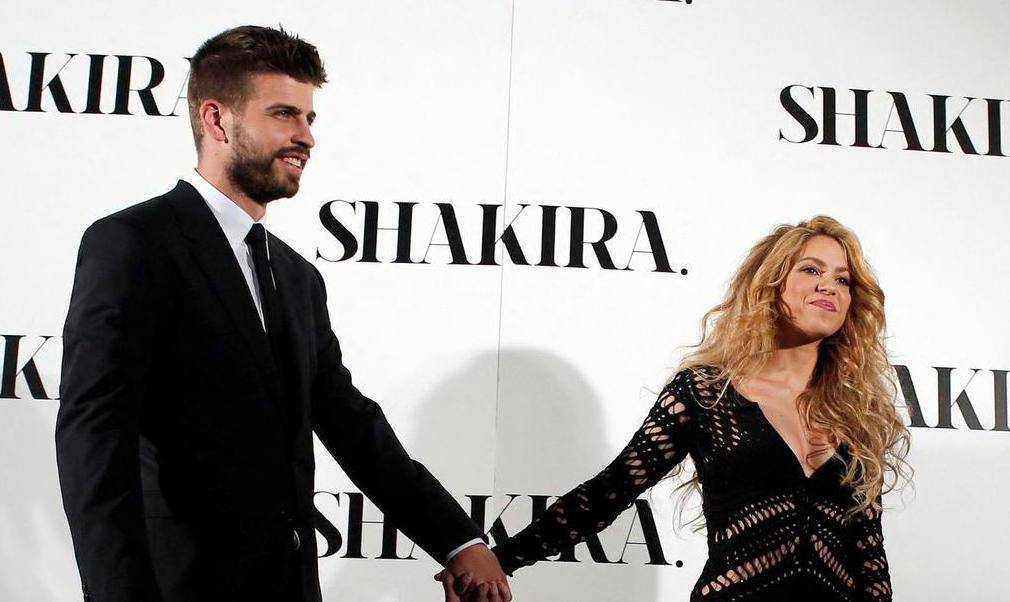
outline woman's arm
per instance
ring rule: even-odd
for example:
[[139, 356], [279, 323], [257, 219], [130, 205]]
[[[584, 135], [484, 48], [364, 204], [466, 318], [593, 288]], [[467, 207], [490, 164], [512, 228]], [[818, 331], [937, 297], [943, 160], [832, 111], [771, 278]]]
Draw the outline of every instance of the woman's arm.
[[677, 374], [661, 393], [645, 421], [619, 456], [597, 475], [561, 497], [549, 507], [526, 528], [493, 549], [506, 573], [559, 553], [607, 527], [644, 491], [659, 481], [687, 455], [692, 421], [690, 389], [693, 385], [690, 371], [685, 370]]
[[869, 508], [857, 514], [853, 519], [855, 530], [855, 552], [857, 580], [856, 584], [862, 600], [881, 602], [889, 602], [893, 598], [888, 564], [884, 548], [881, 524], [882, 511]]

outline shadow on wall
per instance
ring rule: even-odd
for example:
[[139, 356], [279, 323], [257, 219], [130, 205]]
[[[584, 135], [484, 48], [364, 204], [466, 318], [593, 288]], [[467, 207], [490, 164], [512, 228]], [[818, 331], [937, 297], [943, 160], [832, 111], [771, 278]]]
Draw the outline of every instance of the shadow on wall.
[[0, 599], [24, 602], [48, 602], [80, 597], [80, 583], [65, 515], [63, 510], [55, 459], [54, 425], [58, 402], [24, 399], [0, 401], [0, 450], [3, 454], [3, 461], [0, 465], [0, 483], [4, 484], [4, 494], [0, 500], [0, 558], [5, 559], [0, 569]]
[[[615, 458], [632, 433], [610, 433], [604, 421], [604, 404], [620, 404], [644, 418], [649, 406], [644, 405], [636, 412], [631, 407], [638, 399], [602, 399], [579, 370], [562, 357], [536, 349], [519, 347], [502, 350], [500, 365], [500, 399], [498, 413], [495, 494], [501, 498], [508, 493], [561, 495], [598, 473]], [[515, 592], [519, 600], [583, 600], [589, 602], [611, 602], [615, 600], [658, 601], [658, 571], [666, 567], [646, 566], [641, 554], [628, 553], [625, 564], [595, 564], [583, 544], [576, 547], [576, 556], [581, 562], [541, 562], [517, 571], [513, 579]], [[612, 563], [619, 559], [631, 517], [626, 513], [618, 521], [602, 539], [605, 554]], [[524, 513], [522, 520], [506, 523], [512, 533], [526, 525], [529, 515]], [[615, 437], [621, 443], [607, 443]]]
[[[491, 491], [462, 491], [444, 475], [487, 471], [487, 460], [494, 449], [494, 501], [488, 508], [488, 528], [508, 494], [560, 495], [601, 470], [621, 451], [607, 446], [599, 397], [577, 368], [561, 357], [534, 348], [514, 347], [477, 355], [433, 388], [418, 404], [412, 431], [403, 433], [412, 454], [424, 462], [465, 503], [464, 494]], [[648, 602], [658, 599], [658, 571], [668, 567], [646, 566], [641, 555], [627, 557], [628, 564], [593, 564], [583, 544], [575, 550], [580, 563], [544, 562], [518, 571], [511, 581], [518, 601], [579, 599], [588, 602], [609, 602], [620, 599]], [[320, 564], [323, 595], [341, 599], [337, 592], [346, 597], [352, 590], [373, 600], [439, 600], [442, 594], [428, 589], [431, 578], [430, 562], [406, 563], [395, 561], [354, 561], [331, 559]], [[518, 499], [502, 518], [510, 535], [527, 525], [530, 518], [530, 501], [528, 497]], [[388, 571], [402, 571], [402, 578], [376, 580], [370, 574], [378, 564]], [[367, 580], [371, 589], [365, 593], [343, 580]], [[605, 550], [611, 562], [620, 556], [621, 547]], [[494, 407], [496, 374], [499, 380], [497, 412]], [[629, 517], [618, 519], [622, 529], [628, 529]], [[627, 403], [635, 400], [615, 400], [611, 403]], [[415, 555], [428, 559], [419, 549]], [[643, 417], [649, 408], [641, 407]]]

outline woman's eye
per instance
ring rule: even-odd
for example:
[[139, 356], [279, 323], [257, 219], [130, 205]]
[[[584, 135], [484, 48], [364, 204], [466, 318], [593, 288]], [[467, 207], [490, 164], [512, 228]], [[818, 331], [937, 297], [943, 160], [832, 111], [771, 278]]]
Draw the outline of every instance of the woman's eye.
[[850, 281], [848, 278], [844, 277], [839, 277], [837, 280], [839, 283], [845, 286], [849, 286], [850, 285]]
[[819, 272], [817, 268], [813, 266], [807, 266], [803, 268], [802, 267], [802, 271], [812, 274], [819, 274]]

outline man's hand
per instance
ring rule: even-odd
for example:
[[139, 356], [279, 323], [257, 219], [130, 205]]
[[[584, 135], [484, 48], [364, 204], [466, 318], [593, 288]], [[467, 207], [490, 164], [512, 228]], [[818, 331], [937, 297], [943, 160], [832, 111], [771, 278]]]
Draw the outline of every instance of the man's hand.
[[435, 575], [435, 579], [442, 582], [446, 597], [446, 602], [511, 602], [512, 596], [506, 577], [495, 555], [484, 544], [475, 544], [457, 553], [448, 564], [446, 569]]

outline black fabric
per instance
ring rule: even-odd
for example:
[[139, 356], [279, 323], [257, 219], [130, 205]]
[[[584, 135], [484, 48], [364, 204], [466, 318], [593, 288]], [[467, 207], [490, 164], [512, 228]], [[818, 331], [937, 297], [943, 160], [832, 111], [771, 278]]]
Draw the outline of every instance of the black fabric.
[[[271, 360], [282, 390], [288, 390], [292, 370], [291, 361], [291, 350], [288, 344], [290, 330], [280, 296], [277, 290], [273, 267], [270, 263], [266, 229], [260, 224], [255, 222], [244, 240], [251, 250], [259, 295], [261, 301], [264, 320], [264, 325], [271, 351]], [[297, 409], [290, 404], [283, 404], [284, 410], [288, 415], [290, 421], [295, 422], [291, 415]]]
[[807, 477], [791, 449], [765, 419], [758, 405], [743, 398], [727, 383], [724, 392], [706, 383], [701, 369], [681, 371], [663, 390], [648, 417], [621, 454], [599, 474], [561, 497], [526, 528], [493, 549], [507, 573], [559, 553], [611, 524], [640, 494], [660, 480], [689, 455], [699, 474], [710, 555], [690, 596], [692, 602], [714, 601], [821, 602], [890, 601], [891, 588], [881, 529], [880, 512], [869, 510], [843, 520], [854, 502], [851, 487], [841, 485], [846, 447]]
[[[195, 600], [297, 600], [289, 591], [278, 598], [273, 588], [293, 584], [306, 602], [320, 601], [315, 533], [313, 431], [361, 491], [402, 531], [436, 559], [482, 533], [433, 476], [403, 449], [377, 404], [357, 391], [343, 362], [340, 346], [331, 329], [323, 280], [313, 266], [274, 236], [266, 237], [271, 276], [260, 283], [276, 282], [270, 333], [264, 331], [247, 283], [228, 241], [204, 200], [188, 183], [180, 182], [173, 191], [95, 222], [83, 235], [65, 328], [61, 400], [56, 427], [57, 460], [63, 497], [84, 589], [94, 602], [191, 602]], [[300, 532], [301, 548], [292, 552], [292, 528]]]
[[268, 256], [266, 234], [265, 228], [259, 223], [254, 223], [244, 240], [251, 249], [256, 277], [259, 289], [264, 317], [265, 329], [268, 333], [276, 333], [280, 328], [280, 320], [279, 315], [280, 311], [277, 293]]

